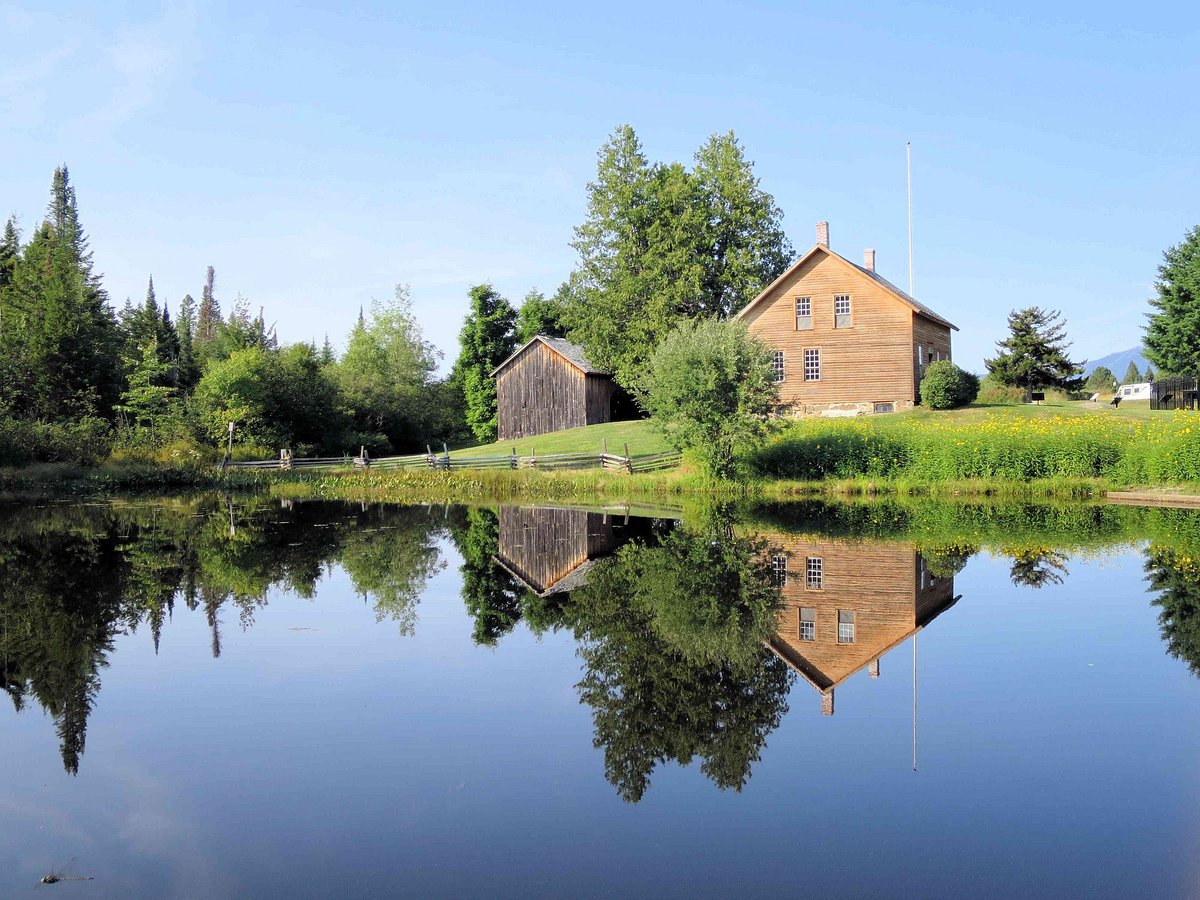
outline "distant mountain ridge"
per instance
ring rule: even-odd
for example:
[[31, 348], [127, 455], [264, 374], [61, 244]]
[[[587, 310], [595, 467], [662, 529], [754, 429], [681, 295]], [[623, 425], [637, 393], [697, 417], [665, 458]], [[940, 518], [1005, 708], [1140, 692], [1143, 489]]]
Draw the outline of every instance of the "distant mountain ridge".
[[1085, 376], [1090, 375], [1092, 371], [1101, 366], [1107, 367], [1119, 379], [1123, 378], [1130, 362], [1135, 362], [1138, 368], [1143, 373], [1150, 364], [1144, 354], [1144, 349], [1140, 346], [1112, 353], [1094, 360], [1089, 360], [1084, 370]]

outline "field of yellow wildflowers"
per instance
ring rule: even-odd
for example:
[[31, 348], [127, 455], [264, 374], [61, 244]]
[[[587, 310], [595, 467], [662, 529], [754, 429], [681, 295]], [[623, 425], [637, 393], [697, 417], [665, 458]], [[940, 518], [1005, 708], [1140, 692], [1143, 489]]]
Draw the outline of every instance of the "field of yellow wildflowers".
[[748, 460], [759, 476], [807, 480], [870, 478], [901, 478], [940, 481], [984, 479], [1102, 478], [1115, 485], [1161, 485], [1200, 481], [1200, 421], [1195, 413], [1181, 412], [1140, 419], [1106, 415], [1055, 414], [1033, 418], [1015, 410], [991, 410], [966, 422], [955, 418], [877, 417], [846, 421], [803, 420], [787, 424]]

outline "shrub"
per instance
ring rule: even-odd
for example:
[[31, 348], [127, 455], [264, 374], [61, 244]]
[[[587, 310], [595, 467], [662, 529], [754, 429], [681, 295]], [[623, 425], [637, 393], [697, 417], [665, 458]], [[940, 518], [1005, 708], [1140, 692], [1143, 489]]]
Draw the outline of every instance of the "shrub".
[[108, 422], [95, 418], [84, 418], [76, 422], [39, 422], [0, 418], [0, 465], [22, 465], [34, 462], [67, 462], [81, 464], [94, 464], [107, 457], [111, 447], [112, 429]]
[[975, 400], [980, 388], [980, 383], [978, 377], [961, 369], [949, 360], [939, 360], [930, 364], [920, 384], [920, 394], [922, 403], [930, 408], [939, 410], [956, 408], [967, 405]]

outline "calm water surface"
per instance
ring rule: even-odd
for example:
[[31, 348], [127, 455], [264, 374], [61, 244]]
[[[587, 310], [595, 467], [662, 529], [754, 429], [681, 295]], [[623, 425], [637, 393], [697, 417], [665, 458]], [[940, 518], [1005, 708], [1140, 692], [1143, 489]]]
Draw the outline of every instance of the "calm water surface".
[[[1200, 589], [1200, 525], [1190, 513], [1117, 509], [809, 505], [642, 516], [598, 509], [390, 507], [203, 498], [117, 504], [0, 506], [0, 681], [12, 701], [0, 708], [0, 896], [158, 897], [575, 896], [963, 896], [1189, 896], [1200, 893]], [[37, 885], [48, 872], [95, 879]]]

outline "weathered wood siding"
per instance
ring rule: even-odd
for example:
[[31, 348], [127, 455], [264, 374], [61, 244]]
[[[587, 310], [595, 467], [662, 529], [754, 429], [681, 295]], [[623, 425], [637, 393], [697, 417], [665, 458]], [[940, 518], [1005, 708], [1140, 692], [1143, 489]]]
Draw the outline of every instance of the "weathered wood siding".
[[547, 591], [587, 560], [609, 555], [615, 548], [614, 519], [603, 514], [571, 509], [534, 508], [502, 506], [499, 511], [498, 556], [505, 565], [539, 593]]
[[913, 313], [913, 344], [912, 349], [916, 390], [919, 395], [919, 382], [924, 373], [925, 368], [930, 362], [940, 358], [951, 359], [951, 330], [946, 326], [918, 313]]
[[[913, 544], [808, 539], [788, 534], [766, 534], [773, 555], [788, 559], [787, 579], [781, 590], [783, 603], [778, 619], [778, 631], [771, 647], [818, 689], [826, 692], [891, 649], [944, 609], [953, 599], [953, 579], [932, 579]], [[843, 610], [855, 612], [855, 642], [838, 643], [838, 612]], [[820, 589], [808, 588], [806, 574], [808, 558], [822, 559], [823, 581]], [[801, 609], [806, 607], [815, 610], [815, 637], [812, 641], [800, 638]]]
[[[772, 294], [744, 317], [749, 328], [769, 349], [785, 351], [785, 380], [780, 386], [781, 403], [802, 412], [805, 404], [898, 402], [913, 400], [915, 389], [913, 362], [913, 310], [871, 279], [825, 253], [817, 253], [772, 290]], [[852, 302], [852, 325], [847, 328], [834, 328], [834, 294], [850, 294]], [[804, 381], [803, 350], [821, 349], [821, 381]], [[795, 299], [806, 296], [812, 299], [812, 329], [796, 329]]]
[[587, 375], [562, 356], [540, 342], [534, 342], [497, 374], [497, 398], [498, 436], [501, 441], [532, 436], [574, 427], [609, 421], [613, 388], [611, 377], [603, 375]]

